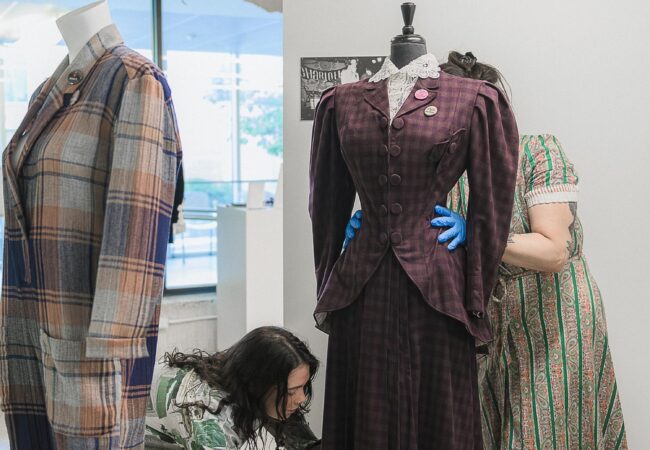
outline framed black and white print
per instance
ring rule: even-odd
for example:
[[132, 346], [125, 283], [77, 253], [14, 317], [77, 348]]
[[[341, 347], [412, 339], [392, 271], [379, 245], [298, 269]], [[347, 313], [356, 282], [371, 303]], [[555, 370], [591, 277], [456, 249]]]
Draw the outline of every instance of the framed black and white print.
[[323, 91], [330, 87], [346, 83], [354, 82], [372, 77], [381, 67], [384, 61], [384, 56], [364, 56], [360, 57], [301, 57], [301, 120], [313, 120], [315, 108]]

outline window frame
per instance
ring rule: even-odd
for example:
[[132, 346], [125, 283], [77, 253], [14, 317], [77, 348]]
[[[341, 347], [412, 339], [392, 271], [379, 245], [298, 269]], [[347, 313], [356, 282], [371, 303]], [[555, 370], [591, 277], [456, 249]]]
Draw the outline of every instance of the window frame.
[[[163, 29], [163, 11], [162, 0], [151, 0], [152, 5], [151, 9], [152, 15], [152, 58], [154, 63], [164, 72], [166, 68], [164, 64]], [[233, 149], [233, 170], [237, 177], [232, 182], [238, 193], [237, 198], [241, 198], [242, 186], [252, 182], [276, 182], [279, 180], [242, 180], [241, 155], [241, 148], [239, 139], [235, 139]], [[190, 294], [216, 293], [218, 289], [218, 278], [216, 283], [189, 287], [168, 288], [166, 275], [165, 274], [163, 296], [184, 296]], [[241, 132], [239, 116], [240, 101], [239, 91], [237, 88], [235, 104], [237, 111], [233, 125], [233, 132], [235, 136], [239, 136]], [[185, 214], [205, 213], [205, 211], [184, 210]], [[218, 217], [215, 210], [214, 221], [218, 226]], [[238, 61], [236, 70], [239, 74], [240, 66]], [[239, 83], [239, 77], [237, 77], [237, 83]]]

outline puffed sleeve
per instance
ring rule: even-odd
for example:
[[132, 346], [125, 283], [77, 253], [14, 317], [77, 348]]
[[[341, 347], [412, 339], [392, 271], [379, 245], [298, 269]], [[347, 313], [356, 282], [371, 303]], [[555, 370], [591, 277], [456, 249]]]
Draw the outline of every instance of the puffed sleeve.
[[496, 283], [497, 270], [505, 248], [510, 226], [518, 161], [518, 132], [516, 122], [508, 101], [493, 84], [484, 83], [479, 89], [472, 116], [469, 141], [467, 173], [470, 191], [467, 214], [467, 274], [466, 309], [476, 317], [483, 317], [490, 294]]
[[316, 109], [313, 126], [309, 177], [310, 181], [309, 211], [312, 223], [314, 254], [317, 289], [319, 296], [326, 284], [334, 265], [340, 254], [345, 235], [344, 230], [353, 208], [356, 191], [351, 177], [342, 155], [335, 114], [335, 87], [324, 92]]
[[526, 136], [522, 142], [523, 160], [523, 171], [526, 185], [525, 190], [525, 198], [527, 206], [531, 207], [538, 204], [551, 203], [559, 203], [578, 202], [578, 178], [573, 165], [567, 158], [560, 143], [554, 135], [546, 135]]

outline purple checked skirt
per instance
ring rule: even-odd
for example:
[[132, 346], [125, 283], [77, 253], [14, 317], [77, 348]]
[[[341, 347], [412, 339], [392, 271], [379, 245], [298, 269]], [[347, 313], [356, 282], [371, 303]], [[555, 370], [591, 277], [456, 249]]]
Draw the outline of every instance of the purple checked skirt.
[[348, 307], [331, 313], [331, 326], [328, 349], [322, 449], [327, 450], [471, 450], [482, 449], [481, 428], [474, 339], [461, 323], [434, 310], [424, 302], [421, 294], [402, 268], [393, 253], [389, 251], [356, 301]]

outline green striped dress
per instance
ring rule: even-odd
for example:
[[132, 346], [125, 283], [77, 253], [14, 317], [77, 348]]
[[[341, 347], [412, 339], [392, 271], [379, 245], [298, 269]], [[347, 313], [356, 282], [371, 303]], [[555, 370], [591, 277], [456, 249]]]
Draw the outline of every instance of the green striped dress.
[[[622, 412], [608, 343], [605, 316], [600, 293], [582, 252], [583, 229], [576, 217], [571, 245], [571, 257], [559, 273], [541, 273], [503, 264], [500, 268], [500, 280], [489, 309], [494, 331], [494, 341], [490, 343], [488, 355], [479, 356], [480, 389], [484, 442], [485, 449], [627, 449]], [[525, 135], [520, 139], [520, 159], [510, 233], [521, 234], [530, 232], [528, 209], [535, 204], [577, 202], [578, 177], [556, 138], [551, 135]], [[449, 195], [449, 208], [465, 214], [468, 192], [467, 181], [464, 175]]]

